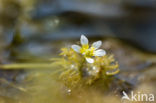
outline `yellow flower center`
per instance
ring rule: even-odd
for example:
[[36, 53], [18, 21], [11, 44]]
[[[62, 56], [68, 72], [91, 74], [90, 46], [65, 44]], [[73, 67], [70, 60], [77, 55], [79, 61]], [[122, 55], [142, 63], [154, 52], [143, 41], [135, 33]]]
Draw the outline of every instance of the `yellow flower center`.
[[89, 46], [90, 45], [82, 45], [82, 49], [81, 47], [80, 52], [82, 54], [86, 57], [90, 57], [94, 56], [94, 52], [95, 48], [91, 47], [90, 49]]

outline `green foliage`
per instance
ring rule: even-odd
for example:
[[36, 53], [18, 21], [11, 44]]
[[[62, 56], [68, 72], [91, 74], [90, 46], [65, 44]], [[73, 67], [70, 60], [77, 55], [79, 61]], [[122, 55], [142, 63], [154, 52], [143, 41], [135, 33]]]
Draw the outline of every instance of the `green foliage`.
[[[98, 101], [104, 97], [100, 97], [96, 95], [98, 94], [97, 89], [104, 91], [108, 90], [110, 83], [112, 82], [113, 76], [119, 72], [118, 65], [113, 56], [114, 55], [109, 55], [107, 54], [103, 56], [93, 56], [94, 62], [92, 63], [87, 62], [85, 56], [83, 56], [83, 54], [75, 52], [72, 48], [62, 48], [61, 50], [60, 57], [58, 58], [52, 58], [46, 61], [47, 62], [37, 63], [30, 63], [10, 64], [0, 65], [0, 68], [7, 70], [9, 70], [24, 69], [26, 72], [26, 76], [23, 81], [19, 84], [13, 83], [11, 84], [5, 80], [2, 82], [8, 85], [9, 85], [13, 88], [20, 91], [22, 93], [26, 96], [22, 96], [16, 95], [20, 98], [16, 100], [22, 101], [20, 102], [22, 103], [45, 103], [43, 102], [52, 103], [52, 102], [59, 103], [69, 103], [70, 99], [72, 102], [72, 99], [68, 98], [68, 94], [72, 97], [73, 95], [74, 99], [73, 100], [78, 99], [79, 99], [77, 93], [81, 92], [81, 96], [83, 97], [84, 96], [81, 101], [86, 100], [90, 94], [94, 96], [93, 100], [97, 98], [99, 98], [99, 99], [95, 101]], [[89, 101], [92, 102], [92, 100]]]
[[62, 51], [60, 54], [61, 58], [52, 58], [49, 63], [43, 63], [19, 64], [12, 64], [2, 65], [1, 68], [6, 69], [44, 69], [48, 69], [52, 78], [55, 78], [63, 83], [66, 87], [71, 88], [77, 87], [88, 86], [94, 84], [96, 81], [101, 80], [107, 84], [109, 82], [111, 82], [106, 78], [108, 78], [112, 75], [114, 75], [118, 73], [119, 71], [117, 62], [115, 62], [113, 55], [105, 55], [101, 57], [93, 57], [94, 61], [94, 63], [89, 63], [86, 61], [84, 56], [76, 52], [71, 48], [62, 48], [61, 51]]
[[65, 67], [64, 71], [61, 73], [60, 78], [64, 83], [66, 86], [71, 88], [77, 86], [89, 85], [93, 84], [96, 80], [101, 79], [105, 80], [108, 76], [117, 74], [119, 71], [118, 67], [118, 63], [116, 62], [115, 61], [113, 55], [107, 55], [100, 57], [94, 57], [95, 62], [91, 64], [85, 61], [85, 58], [81, 55], [77, 53], [70, 48], [62, 48], [61, 56], [63, 56], [66, 62], [63, 64], [61, 65], [66, 65], [63, 67]]
[[31, 69], [52, 69], [51, 71], [52, 73], [50, 74], [57, 74], [57, 78], [58, 76], [60, 79], [66, 86], [71, 88], [79, 85], [91, 85], [95, 81], [99, 79], [105, 78], [110, 75], [114, 75], [118, 73], [119, 71], [117, 62], [113, 62], [115, 61], [112, 55], [106, 55], [102, 57], [94, 57], [95, 62], [92, 64], [89, 63], [85, 61], [85, 58], [81, 55], [77, 53], [70, 48], [61, 48], [62, 51], [60, 55], [64, 57], [62, 58], [55, 58], [51, 59], [51, 62], [53, 63], [42, 63], [34, 64], [36, 63], [26, 64], [14, 64], [2, 65], [1, 67], [4, 69], [24, 69], [22, 68]]

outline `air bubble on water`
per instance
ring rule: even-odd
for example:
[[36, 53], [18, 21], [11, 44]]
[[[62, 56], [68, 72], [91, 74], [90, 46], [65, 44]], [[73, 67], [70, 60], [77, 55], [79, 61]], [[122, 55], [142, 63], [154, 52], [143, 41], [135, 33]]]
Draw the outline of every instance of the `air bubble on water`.
[[96, 70], [97, 68], [95, 66], [91, 69]]
[[71, 67], [72, 68], [76, 67], [72, 64]]
[[68, 89], [67, 92], [70, 93], [71, 93], [71, 89]]

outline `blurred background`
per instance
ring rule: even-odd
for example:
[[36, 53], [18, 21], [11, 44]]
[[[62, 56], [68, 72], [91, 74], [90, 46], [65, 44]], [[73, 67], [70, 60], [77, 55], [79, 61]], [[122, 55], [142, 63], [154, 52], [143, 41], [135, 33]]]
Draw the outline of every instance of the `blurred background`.
[[[60, 52], [60, 48], [64, 46], [68, 46], [79, 39], [82, 34], [86, 35], [90, 41], [99, 40], [103, 40], [102, 48], [109, 52], [114, 54], [117, 61], [119, 61], [121, 73], [117, 78], [123, 79], [132, 85], [132, 87], [142, 83], [155, 85], [156, 83], [155, 71], [156, 65], [156, 22], [156, 0], [0, 0], [0, 63], [3, 64], [10, 63], [33, 62], [38, 62], [45, 61], [49, 58], [53, 57], [57, 57]], [[15, 76], [18, 76], [17, 81], [22, 80], [23, 76], [17, 75], [19, 71], [11, 71], [11, 72], [0, 70], [0, 77], [4, 78], [8, 80], [13, 81]], [[120, 92], [124, 88], [130, 88], [126, 86], [118, 88]], [[139, 75], [141, 69], [146, 71]], [[4, 94], [2, 91], [0, 94]], [[149, 69], [149, 71], [145, 70]]]
[[[146, 51], [154, 53], [156, 52], [156, 8], [156, 0], [0, 0], [0, 35], [1, 47], [9, 44], [13, 42], [13, 38], [18, 34], [20, 41], [19, 39], [17, 45], [21, 45], [21, 43], [27, 43], [27, 48], [33, 51], [32, 49], [36, 50], [35, 54], [42, 51], [42, 48], [39, 47], [45, 44], [43, 43], [64, 40], [79, 39], [80, 35], [84, 34], [88, 37], [96, 38], [100, 37], [114, 37], [125, 40]], [[43, 46], [45, 53], [47, 48]]]

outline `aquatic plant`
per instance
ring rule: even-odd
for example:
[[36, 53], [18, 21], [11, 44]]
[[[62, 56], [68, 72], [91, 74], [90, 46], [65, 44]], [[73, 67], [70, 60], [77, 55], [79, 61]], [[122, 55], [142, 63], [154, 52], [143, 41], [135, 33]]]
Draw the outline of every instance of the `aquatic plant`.
[[49, 69], [51, 73], [49, 74], [53, 76], [52, 78], [54, 78], [60, 81], [67, 87], [70, 88], [86, 86], [88, 85], [95, 84], [96, 81], [101, 80], [105, 83], [109, 82], [111, 82], [107, 79], [112, 77], [109, 77], [116, 74], [119, 72], [118, 64], [115, 60], [113, 56], [113, 55], [106, 54], [106, 51], [102, 49], [97, 49], [102, 45], [102, 41], [100, 41], [94, 42], [89, 48], [89, 43], [87, 38], [83, 35], [82, 35], [80, 39], [80, 40], [82, 47], [79, 46], [74, 44], [69, 47], [62, 48], [61, 51], [60, 56], [62, 57], [57, 58], [53, 58], [47, 63], [34, 63], [14, 64], [10, 64], [2, 65], [1, 68], [6, 69], [22, 69], [24, 68], [29, 69], [27, 68], [34, 69], [32, 68], [41, 69]]
[[107, 53], [102, 49], [98, 49], [102, 44], [102, 42], [100, 41], [94, 42], [90, 48], [89, 49], [88, 39], [83, 35], [82, 35], [80, 40], [82, 47], [81, 47], [77, 45], [72, 45], [72, 49], [77, 52], [82, 54], [84, 56], [88, 63], [93, 63], [94, 61], [95, 60], [91, 58], [94, 56], [103, 56]]
[[60, 55], [64, 57], [64, 60], [67, 62], [63, 62], [66, 64], [63, 64], [66, 69], [61, 73], [60, 77], [61, 79], [64, 83], [66, 85], [69, 87], [73, 87], [79, 85], [79, 86], [86, 85], [90, 85], [96, 81], [96, 80], [101, 79], [106, 80], [106, 79], [108, 76], [117, 74], [119, 71], [117, 62], [115, 62], [113, 55], [107, 55], [105, 51], [102, 49], [98, 49], [102, 44], [102, 42], [100, 41], [94, 42], [90, 48], [89, 47], [88, 39], [83, 35], [82, 35], [80, 39], [80, 40], [82, 47], [81, 47], [77, 45], [72, 45], [71, 48], [63, 48], [61, 49], [62, 51]]

